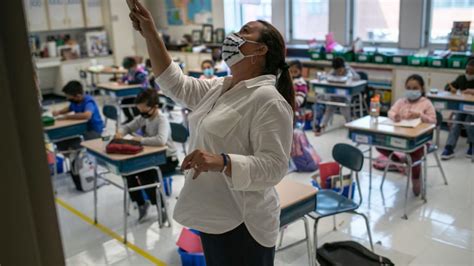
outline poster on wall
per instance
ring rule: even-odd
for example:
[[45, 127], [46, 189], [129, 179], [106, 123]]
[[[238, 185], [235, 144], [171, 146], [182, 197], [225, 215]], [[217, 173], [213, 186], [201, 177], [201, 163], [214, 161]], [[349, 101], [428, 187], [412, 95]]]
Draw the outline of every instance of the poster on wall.
[[86, 35], [86, 43], [88, 55], [90, 57], [106, 55], [108, 55], [108, 53], [109, 47], [108, 49], [107, 33], [104, 31], [93, 31], [91, 32], [87, 32]]
[[212, 0], [165, 0], [168, 25], [175, 25], [212, 24]]
[[453, 27], [449, 37], [449, 40], [448, 49], [452, 51], [466, 51], [468, 48], [468, 44], [470, 25], [470, 21], [460, 21], [456, 22], [457, 21], [453, 22]]

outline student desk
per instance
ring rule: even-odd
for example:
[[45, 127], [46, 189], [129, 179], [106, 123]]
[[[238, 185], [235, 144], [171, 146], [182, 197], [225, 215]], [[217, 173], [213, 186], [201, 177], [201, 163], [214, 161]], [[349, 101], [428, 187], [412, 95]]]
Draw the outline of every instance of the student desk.
[[[127, 218], [130, 201], [128, 198], [128, 192], [138, 191], [143, 189], [156, 187], [157, 193], [157, 204], [158, 222], [161, 229], [165, 221], [165, 216], [168, 221], [168, 226], [171, 226], [169, 218], [166, 199], [163, 188], [163, 179], [162, 174], [158, 166], [166, 163], [166, 146], [162, 147], [158, 147], [144, 146], [144, 150], [137, 154], [132, 155], [114, 154], [107, 154], [105, 151], [105, 143], [100, 139], [96, 139], [83, 142], [81, 144], [87, 151], [91, 155], [96, 158], [94, 185], [94, 221], [96, 224], [98, 220], [97, 215], [97, 179], [100, 178], [113, 185], [123, 190], [123, 204], [124, 242], [127, 243]], [[151, 184], [130, 188], [127, 186], [127, 180], [124, 176], [138, 173], [149, 170], [156, 170], [159, 182]], [[103, 176], [106, 173], [97, 173], [97, 164], [105, 166], [111, 172], [121, 176], [123, 180], [123, 185], [117, 183]], [[162, 200], [164, 200], [163, 208], [161, 208]]]
[[78, 119], [59, 119], [55, 120], [55, 124], [50, 126], [44, 127], [44, 131], [53, 145], [54, 160], [53, 163], [54, 163], [53, 170], [54, 168], [53, 176], [55, 180], [57, 176], [57, 171], [56, 158], [58, 151], [56, 144], [62, 141], [79, 138], [83, 141], [83, 136], [82, 136], [87, 129], [87, 124], [88, 120], [84, 119], [76, 120]]
[[[199, 69], [193, 69], [195, 70], [190, 70], [188, 71], [188, 75], [192, 77], [199, 78], [202, 74], [203, 76], [203, 71]], [[215, 71], [214, 75], [218, 77], [224, 77], [228, 75], [227, 71]]]
[[[440, 111], [444, 110], [448, 110], [457, 113], [461, 113], [470, 115], [474, 115], [474, 95], [458, 94], [453, 94], [447, 91], [441, 91], [435, 94], [431, 93], [427, 93], [427, 97], [431, 100], [435, 108]], [[465, 125], [466, 126], [474, 126], [474, 123], [452, 120], [443, 120], [446, 122]], [[471, 160], [471, 162], [474, 162], [474, 155]]]
[[114, 79], [117, 79], [118, 74], [119, 75], [124, 75], [128, 73], [129, 72], [125, 69], [121, 68], [116, 68], [108, 66], [103, 68], [91, 67], [87, 68], [86, 72], [91, 74], [91, 81], [93, 86], [95, 86], [95, 85], [99, 75], [113, 75]]
[[[371, 188], [372, 180], [372, 147], [376, 147], [399, 152], [405, 153], [407, 157], [407, 163], [401, 163], [390, 162], [394, 164], [405, 166], [409, 169], [422, 163], [424, 167], [423, 176], [423, 180], [422, 199], [426, 200], [426, 158], [427, 152], [426, 143], [432, 140], [434, 130], [436, 126], [435, 124], [422, 123], [415, 128], [396, 127], [379, 123], [389, 118], [383, 117], [378, 117], [378, 124], [370, 116], [366, 116], [345, 124], [349, 131], [349, 138], [358, 145], [369, 145], [369, 188]], [[414, 162], [408, 154], [424, 146], [424, 156], [420, 161]], [[408, 175], [405, 194], [404, 216], [402, 218], [407, 219], [406, 210], [409, 183], [411, 178], [411, 171], [408, 171]]]
[[309, 230], [309, 224], [305, 215], [312, 212], [316, 209], [316, 202], [317, 198], [316, 195], [318, 190], [315, 187], [284, 179], [275, 187], [279, 197], [281, 210], [280, 217], [280, 229], [290, 224], [299, 220], [304, 220], [306, 236], [305, 239], [296, 242], [281, 248], [283, 236], [283, 229], [280, 233], [280, 241], [278, 247], [279, 251], [296, 245], [304, 241], [307, 242], [308, 261], [309, 265], [313, 265], [313, 250]]
[[132, 98], [136, 96], [144, 90], [141, 84], [136, 84], [130, 85], [126, 84], [122, 84], [115, 82], [111, 82], [107, 83], [101, 83], [96, 86], [105, 94], [112, 98], [113, 102], [112, 104], [116, 106], [118, 110], [118, 118], [116, 122], [117, 128], [120, 126], [121, 114], [120, 108], [128, 108], [130, 109], [134, 107], [134, 105], [128, 104], [121, 104], [121, 100], [128, 98]]
[[[321, 80], [315, 79], [310, 81], [311, 86], [317, 95], [315, 103], [319, 103], [327, 105], [331, 105], [341, 107], [354, 107], [359, 106], [359, 112], [361, 118], [363, 115], [363, 93], [367, 85], [367, 81], [363, 80], [353, 81], [349, 81], [345, 83], [340, 83], [330, 82], [327, 80]], [[331, 96], [345, 96], [351, 98], [355, 96], [359, 97], [359, 104], [357, 105], [351, 103], [326, 100], [319, 99], [320, 95]]]

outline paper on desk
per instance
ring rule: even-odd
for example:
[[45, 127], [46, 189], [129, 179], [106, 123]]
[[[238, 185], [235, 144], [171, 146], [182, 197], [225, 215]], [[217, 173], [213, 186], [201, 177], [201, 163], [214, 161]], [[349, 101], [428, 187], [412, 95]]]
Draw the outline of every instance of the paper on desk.
[[128, 134], [124, 136], [123, 139], [128, 140], [132, 140], [134, 137], [132, 135]]
[[420, 118], [408, 120], [401, 120], [400, 122], [396, 122], [388, 118], [387, 119], [380, 122], [380, 124], [390, 125], [399, 127], [403, 127], [414, 128], [421, 124], [421, 120]]

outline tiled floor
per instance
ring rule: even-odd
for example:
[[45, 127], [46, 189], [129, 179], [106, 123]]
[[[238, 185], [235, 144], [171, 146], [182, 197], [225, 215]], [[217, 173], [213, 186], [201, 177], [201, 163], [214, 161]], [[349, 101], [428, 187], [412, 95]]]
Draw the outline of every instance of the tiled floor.
[[[368, 215], [377, 253], [388, 257], [397, 265], [474, 265], [474, 214], [473, 193], [474, 165], [463, 156], [466, 148], [465, 139], [460, 139], [457, 157], [449, 161], [443, 163], [449, 182], [448, 186], [444, 185], [440, 174], [436, 168], [429, 169], [428, 184], [428, 202], [424, 203], [410, 192], [408, 211], [409, 220], [402, 220], [405, 177], [398, 174], [389, 174], [382, 193], [379, 189], [381, 171], [374, 171], [373, 186], [369, 191], [367, 174], [363, 175], [361, 179], [363, 202], [360, 211]], [[121, 244], [58, 205], [57, 207], [62, 235], [64, 249], [68, 265], [151, 265], [150, 261]], [[156, 218], [156, 209], [150, 208], [151, 212], [145, 222], [138, 224], [136, 211], [133, 209], [129, 221], [129, 241], [169, 265], [181, 265], [175, 243], [182, 227], [175, 222], [171, 228], [158, 229]], [[320, 243], [352, 239], [368, 246], [367, 233], [362, 218], [348, 215], [339, 215], [337, 219], [338, 231], [332, 231], [332, 218], [321, 220], [318, 233]], [[122, 191], [109, 185], [99, 188], [99, 222], [118, 233], [122, 234]], [[57, 196], [89, 217], [93, 215], [93, 192], [77, 192], [68, 176], [56, 179]], [[317, 138], [308, 132], [309, 139], [324, 160], [331, 160], [331, 150], [334, 144], [342, 142], [350, 143], [345, 129], [339, 127], [343, 122], [337, 117], [332, 125], [335, 129]], [[305, 245], [303, 244], [276, 254], [276, 265], [308, 265]], [[302, 238], [304, 233], [302, 224], [293, 224], [286, 230], [284, 242], [288, 242]], [[174, 176], [173, 195], [168, 199], [172, 210], [184, 181], [182, 176]], [[286, 178], [309, 184], [311, 174], [291, 173]], [[444, 131], [440, 139], [445, 140], [448, 135]], [[363, 172], [367, 171], [369, 163], [365, 163]], [[428, 162], [434, 163], [433, 157]]]

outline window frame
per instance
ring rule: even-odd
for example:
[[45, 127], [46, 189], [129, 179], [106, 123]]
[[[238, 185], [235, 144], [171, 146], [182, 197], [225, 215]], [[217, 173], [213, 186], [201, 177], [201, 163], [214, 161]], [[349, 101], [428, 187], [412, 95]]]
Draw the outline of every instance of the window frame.
[[[286, 6], [287, 12], [286, 11], [287, 17], [288, 19], [286, 24], [288, 28], [288, 33], [289, 39], [288, 43], [293, 44], [307, 44], [307, 42], [312, 39], [298, 39], [294, 38], [293, 27], [293, 7], [294, 1], [290, 0], [291, 1], [288, 1]], [[331, 21], [329, 17], [331, 13], [331, 7], [330, 0], [328, 0], [328, 32], [330, 31], [331, 27]], [[316, 41], [324, 41], [324, 39], [316, 39]]]

